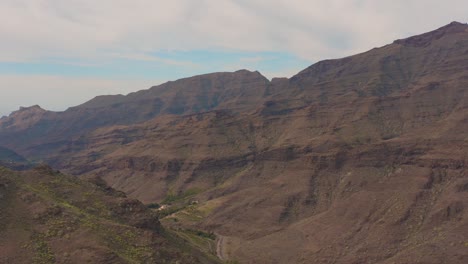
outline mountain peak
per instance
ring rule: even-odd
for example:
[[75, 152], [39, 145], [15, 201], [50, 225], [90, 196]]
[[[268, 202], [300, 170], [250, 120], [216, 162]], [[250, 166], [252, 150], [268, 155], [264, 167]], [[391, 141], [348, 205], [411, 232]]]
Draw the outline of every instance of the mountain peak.
[[454, 21], [450, 23], [437, 29], [427, 33], [421, 35], [423, 35], [438, 32], [446, 34], [450, 34], [457, 33], [467, 32], [468, 28], [468, 24], [464, 23], [456, 22], [458, 21]]
[[247, 74], [255, 74], [260, 75], [262, 74], [258, 71], [252, 71], [245, 69], [241, 69], [234, 72], [236, 74], [242, 73]]
[[20, 107], [20, 109], [11, 113], [9, 116], [5, 116], [0, 119], [0, 127], [5, 127], [14, 126], [18, 125], [17, 121], [23, 124], [21, 126], [29, 127], [32, 124], [36, 123], [47, 111], [38, 105], [34, 105], [29, 107]]
[[457, 21], [453, 21], [446, 26], [451, 26], [466, 25], [464, 26], [468, 25], [466, 23], [462, 23]]
[[26, 107], [21, 106], [18, 111], [20, 112], [29, 111], [47, 111], [43, 109], [43, 108], [38, 105], [32, 105], [34, 106]]
[[428, 46], [434, 41], [439, 39], [447, 35], [454, 34], [464, 33], [468, 33], [468, 26], [466, 23], [462, 23], [454, 21], [444, 26], [432, 31], [418, 35], [403, 39], [399, 39], [394, 41], [393, 43], [405, 46], [422, 47]]
[[22, 106], [17, 110], [11, 113], [9, 116], [10, 117], [21, 115], [30, 115], [41, 114], [46, 112], [48, 111], [42, 108], [38, 105], [32, 105], [34, 106], [24, 107]]
[[27, 107], [19, 106], [21, 107], [17, 110], [12, 112], [8, 117], [12, 117], [20, 115], [30, 115], [41, 114], [46, 112], [48, 111], [42, 108], [38, 105], [34, 105], [32, 106]]

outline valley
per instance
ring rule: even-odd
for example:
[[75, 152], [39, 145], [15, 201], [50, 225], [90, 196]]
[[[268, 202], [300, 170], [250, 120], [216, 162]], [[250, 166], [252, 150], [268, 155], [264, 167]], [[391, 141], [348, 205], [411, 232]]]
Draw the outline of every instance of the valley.
[[[89, 249], [109, 263], [155, 263], [161, 254], [184, 263], [436, 263], [466, 263], [468, 259], [468, 173], [468, 25], [455, 22], [430, 32], [395, 41], [391, 44], [349, 57], [318, 62], [289, 78], [275, 78], [270, 81], [259, 73], [245, 70], [201, 75], [170, 82], [128, 95], [102, 96], [62, 112], [47, 111], [37, 106], [23, 108], [0, 120], [0, 143], [5, 157], [15, 163], [39, 164], [46, 163], [53, 167], [24, 172], [2, 171], [8, 182], [13, 181], [18, 208], [39, 214], [32, 204], [40, 204], [44, 212], [55, 206], [59, 216], [66, 215], [76, 228], [69, 235], [83, 235], [82, 241], [93, 241]], [[50, 258], [66, 234], [47, 236], [46, 225], [55, 219], [28, 219], [27, 228], [15, 227], [22, 235], [17, 244], [32, 243], [27, 237], [40, 237], [35, 246], [26, 247], [27, 254]], [[102, 245], [96, 242], [126, 235], [131, 245], [115, 243]], [[127, 216], [116, 204], [124, 203], [138, 208]], [[140, 222], [155, 213], [154, 227]], [[0, 250], [11, 250], [9, 256], [18, 257], [18, 248], [8, 249], [0, 243]], [[105, 188], [104, 192], [89, 182], [97, 179]], [[87, 234], [102, 227], [109, 233]], [[150, 204], [165, 205], [164, 209], [148, 208]], [[42, 220], [39, 231], [29, 226]], [[7, 239], [15, 235], [14, 231], [3, 231]], [[17, 182], [16, 172], [24, 176], [24, 182]], [[56, 179], [54, 169], [66, 173]], [[28, 203], [22, 201], [25, 196], [35, 197]], [[153, 251], [156, 245], [163, 245], [163, 251]], [[53, 255], [58, 260], [68, 256]], [[35, 185], [50, 188], [45, 191]], [[9, 203], [6, 208], [17, 208]]]

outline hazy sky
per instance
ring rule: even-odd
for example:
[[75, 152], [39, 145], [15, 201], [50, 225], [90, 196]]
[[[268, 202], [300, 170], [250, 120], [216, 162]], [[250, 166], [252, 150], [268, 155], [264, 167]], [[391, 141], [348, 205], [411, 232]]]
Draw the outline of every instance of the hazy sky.
[[203, 73], [243, 69], [258, 70], [268, 77], [289, 77], [311, 64], [320, 60], [346, 56], [390, 43], [394, 40], [436, 29], [452, 21], [467, 22], [468, 0], [397, 0], [391, 1], [361, 0], [169, 0], [0, 0], [0, 92], [0, 116], [23, 106], [38, 104], [47, 109], [58, 110], [81, 103], [99, 94], [125, 94], [167, 81]]

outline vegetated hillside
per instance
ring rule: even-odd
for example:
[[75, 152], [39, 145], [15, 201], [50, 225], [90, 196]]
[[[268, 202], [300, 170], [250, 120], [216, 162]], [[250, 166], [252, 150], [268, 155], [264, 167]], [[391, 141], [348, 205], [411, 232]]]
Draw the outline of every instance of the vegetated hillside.
[[75, 177], [64, 175], [46, 166], [41, 166], [30, 171], [16, 172], [0, 167], [0, 263], [218, 263], [178, 239], [172, 234], [162, 228], [156, 216], [137, 200], [126, 198], [124, 194], [108, 187], [96, 177], [92, 182], [82, 181]]
[[79, 106], [73, 107], [63, 112], [56, 112], [46, 111], [38, 106], [24, 107], [8, 116], [0, 119], [0, 145], [14, 149], [19, 153], [33, 159], [40, 160], [47, 158], [48, 154], [60, 151], [69, 144], [71, 140], [97, 128], [110, 125], [131, 124], [142, 122], [163, 114], [171, 114], [180, 115], [225, 108], [237, 111], [252, 109], [256, 108], [256, 103], [263, 97], [269, 82], [266, 78], [257, 72], [241, 70], [233, 73], [215, 73], [197, 76], [170, 82], [124, 96], [120, 95], [112, 96], [101, 96]]
[[[466, 167], [468, 156], [468, 26], [455, 22], [434, 31], [395, 42], [389, 45], [343, 59], [323, 61], [311, 66], [290, 79], [275, 79], [268, 83], [252, 109], [216, 108], [205, 112], [162, 115], [138, 124], [105, 126], [55, 144], [53, 150], [47, 153], [46, 160], [55, 166], [77, 174], [98, 175], [115, 188], [143, 201], [172, 203], [172, 211], [178, 211], [163, 219], [164, 224], [173, 228], [200, 228], [218, 234], [217, 256], [243, 263], [466, 263], [468, 259], [468, 224], [467, 220], [468, 182]], [[46, 145], [21, 145], [17, 147], [34, 156], [42, 154]], [[106, 100], [95, 104], [109, 105], [112, 100]], [[0, 134], [11, 130], [4, 127]]]

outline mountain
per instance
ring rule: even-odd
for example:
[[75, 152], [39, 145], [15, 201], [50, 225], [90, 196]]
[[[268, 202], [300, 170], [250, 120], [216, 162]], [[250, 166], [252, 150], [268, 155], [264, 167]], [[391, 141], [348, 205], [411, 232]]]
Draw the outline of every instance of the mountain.
[[113, 125], [127, 125], [149, 120], [159, 115], [166, 114], [181, 115], [216, 109], [229, 109], [236, 111], [251, 109], [255, 108], [256, 104], [266, 91], [268, 82], [266, 78], [257, 72], [242, 70], [232, 73], [216, 73], [197, 76], [167, 83], [124, 96], [120, 95], [112, 96], [100, 96], [79, 106], [70, 108], [63, 112], [56, 112], [46, 111], [38, 106], [24, 107], [8, 116], [0, 119], [0, 145], [12, 148], [23, 155], [39, 160], [46, 159], [49, 152], [58, 152], [73, 139], [98, 128]]
[[0, 167], [0, 253], [0, 263], [176, 263], [218, 263], [175, 238], [161, 227], [156, 215], [137, 200], [126, 198], [124, 194], [108, 187], [96, 178], [93, 182], [80, 180], [60, 173], [46, 166], [40, 166], [31, 171], [15, 172]]
[[[0, 143], [31, 159], [41, 159], [60, 169], [82, 177], [100, 177], [113, 187], [146, 203], [158, 202], [169, 206], [169, 211], [161, 221], [169, 230], [190, 229], [216, 233], [217, 237], [216, 251], [221, 259], [250, 263], [466, 263], [468, 259], [468, 176], [466, 172], [468, 157], [468, 25], [454, 22], [439, 29], [420, 35], [395, 41], [391, 44], [349, 57], [318, 62], [289, 79], [267, 80], [257, 72], [218, 73], [187, 78], [125, 96], [101, 97], [61, 113], [46, 112], [40, 109], [24, 109], [0, 120]], [[142, 98], [158, 98], [158, 102]]]

